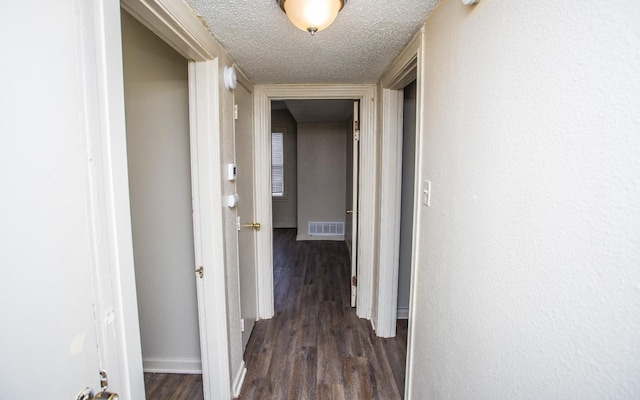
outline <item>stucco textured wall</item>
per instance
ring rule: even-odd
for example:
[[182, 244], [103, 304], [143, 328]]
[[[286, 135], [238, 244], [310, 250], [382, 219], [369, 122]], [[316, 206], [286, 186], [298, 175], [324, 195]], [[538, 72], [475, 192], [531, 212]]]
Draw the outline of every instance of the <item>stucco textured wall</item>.
[[463, 6], [459, 0], [444, 1], [425, 25], [421, 66], [421, 180], [433, 181], [431, 207], [420, 207], [419, 258], [413, 286], [411, 399], [594, 399], [599, 398], [636, 399], [640, 397], [640, 76], [640, 3], [627, 0], [614, 0], [604, 5], [596, 0], [482, 1], [474, 7]]

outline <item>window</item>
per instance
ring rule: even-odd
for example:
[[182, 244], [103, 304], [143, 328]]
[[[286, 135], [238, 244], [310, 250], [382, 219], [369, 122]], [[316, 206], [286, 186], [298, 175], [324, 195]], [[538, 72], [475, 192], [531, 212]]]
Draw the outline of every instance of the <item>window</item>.
[[280, 197], [284, 196], [285, 187], [284, 186], [284, 132], [272, 132], [272, 149], [271, 175], [272, 185], [272, 197]]

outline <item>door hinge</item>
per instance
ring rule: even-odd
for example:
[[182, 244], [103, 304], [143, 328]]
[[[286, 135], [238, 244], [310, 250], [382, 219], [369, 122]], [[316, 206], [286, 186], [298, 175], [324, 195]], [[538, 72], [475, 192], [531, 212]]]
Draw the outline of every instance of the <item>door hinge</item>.
[[356, 287], [357, 285], [357, 276], [352, 276], [351, 281], [352, 286]]
[[360, 131], [359, 122], [360, 121], [354, 121], [354, 131], [358, 132]]
[[236, 104], [234, 104], [233, 111], [234, 119], [238, 120], [238, 105]]
[[201, 278], [203, 278], [204, 272], [203, 266], [199, 266], [195, 271], [199, 276]]

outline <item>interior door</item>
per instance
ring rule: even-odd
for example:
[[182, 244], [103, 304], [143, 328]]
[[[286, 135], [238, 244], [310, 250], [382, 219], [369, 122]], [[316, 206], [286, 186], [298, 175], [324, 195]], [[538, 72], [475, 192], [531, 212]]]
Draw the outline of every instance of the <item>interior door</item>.
[[237, 208], [238, 226], [238, 243], [240, 283], [240, 299], [241, 317], [243, 321], [243, 349], [245, 348], [257, 317], [257, 305], [256, 236], [260, 229], [259, 222], [254, 219], [255, 214], [254, 201], [254, 166], [253, 119], [253, 103], [252, 94], [240, 84], [234, 89], [235, 101], [237, 108], [237, 117], [235, 121], [235, 142], [237, 173], [236, 186], [239, 197]]
[[350, 210], [346, 212], [351, 215], [351, 221], [350, 238], [348, 238], [350, 244], [349, 248], [351, 252], [351, 307], [355, 307], [357, 298], [357, 262], [358, 248], [357, 244], [358, 228], [358, 206], [359, 156], [360, 152], [359, 143], [360, 139], [359, 116], [359, 101], [355, 100], [353, 105], [354, 109], [353, 114], [353, 167], [352, 190], [352, 205]]
[[[73, 45], [80, 42], [81, 20], [72, 9], [76, 5], [69, 1], [18, 2], [0, 12], [0, 30], [5, 38], [24, 16], [34, 14], [33, 22], [42, 26], [50, 17], [57, 22], [48, 29], [46, 41], [37, 31], [24, 30], [7, 41], [5, 49], [23, 62], [4, 62], [0, 106], [3, 111], [0, 153], [0, 182], [3, 192], [0, 214], [0, 263], [2, 267], [0, 313], [0, 399], [33, 399], [40, 398], [75, 399], [81, 390], [87, 386], [99, 389], [99, 361], [96, 322], [94, 318], [94, 292], [96, 283], [92, 277], [95, 249], [92, 233], [99, 227], [88, 206], [91, 202], [92, 184], [89, 179], [87, 132], [84, 128], [84, 108], [83, 87], [80, 77], [86, 74], [79, 61], [80, 51]], [[45, 55], [50, 53], [50, 43], [65, 43], [56, 47], [56, 58], [47, 57], [47, 70], [54, 75], [42, 74], [42, 66], [28, 57], [33, 54]]]

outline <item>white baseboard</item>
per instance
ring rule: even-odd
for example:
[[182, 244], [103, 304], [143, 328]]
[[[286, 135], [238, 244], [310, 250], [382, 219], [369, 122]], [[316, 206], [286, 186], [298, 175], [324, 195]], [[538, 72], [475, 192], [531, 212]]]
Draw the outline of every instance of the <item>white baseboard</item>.
[[334, 236], [328, 236], [320, 235], [314, 236], [306, 234], [297, 234], [296, 239], [298, 241], [345, 241], [345, 239], [344, 235]]
[[200, 359], [167, 358], [145, 357], [147, 358], [143, 358], [143, 371], [151, 373], [170, 373], [193, 374], [202, 374], [202, 365]]
[[397, 312], [397, 319], [408, 319], [409, 317], [409, 307], [398, 307]]
[[242, 361], [242, 362], [239, 369], [236, 373], [234, 378], [233, 387], [233, 398], [235, 398], [239, 397], [247, 372], [246, 366], [244, 361]]

